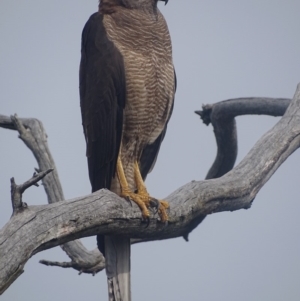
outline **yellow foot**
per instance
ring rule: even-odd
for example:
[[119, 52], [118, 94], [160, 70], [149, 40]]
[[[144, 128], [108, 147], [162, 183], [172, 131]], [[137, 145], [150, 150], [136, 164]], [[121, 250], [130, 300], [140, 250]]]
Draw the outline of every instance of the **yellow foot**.
[[168, 219], [168, 214], [167, 216], [166, 209], [170, 208], [169, 207], [169, 203], [165, 201], [161, 200], [159, 200], [160, 204], [160, 206], [158, 210], [158, 213], [160, 217], [162, 222], [167, 223]]
[[142, 213], [142, 216], [144, 220], [149, 220], [150, 214], [148, 208], [156, 208], [161, 220], [163, 223], [167, 223], [168, 219], [168, 216], [166, 211], [169, 207], [169, 206], [168, 202], [162, 200], [158, 200], [152, 197], [147, 193], [136, 193], [132, 192], [129, 190], [125, 189], [120, 196], [131, 200], [138, 205]]
[[139, 192], [135, 195], [138, 195], [141, 200], [143, 201], [147, 208], [156, 208], [161, 220], [163, 223], [167, 223], [168, 219], [168, 216], [166, 210], [167, 209], [169, 208], [169, 203], [163, 200], [158, 200], [155, 198], [151, 197], [147, 191], [138, 192]]
[[158, 200], [150, 196], [147, 191], [140, 172], [138, 163], [136, 161], [134, 167], [135, 180], [137, 191], [137, 193], [135, 193], [129, 189], [128, 183], [126, 178], [120, 156], [119, 154], [117, 162], [117, 174], [120, 182], [121, 190], [121, 194], [120, 196], [131, 200], [136, 203], [139, 207], [142, 213], [142, 217], [149, 222], [149, 208], [156, 208], [162, 222], [167, 224], [168, 216], [166, 211], [169, 207], [168, 202], [162, 200]]
[[142, 213], [142, 215], [143, 219], [148, 220], [149, 220], [149, 216], [150, 216], [148, 208], [150, 207], [146, 205], [146, 204], [136, 193], [132, 192], [128, 189], [124, 189], [121, 194], [121, 197], [123, 197], [127, 199], [131, 200], [136, 203], [139, 207]]

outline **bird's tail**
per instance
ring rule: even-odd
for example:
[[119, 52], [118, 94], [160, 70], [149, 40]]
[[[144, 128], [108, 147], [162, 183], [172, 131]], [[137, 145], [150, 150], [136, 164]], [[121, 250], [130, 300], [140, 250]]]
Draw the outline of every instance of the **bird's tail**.
[[107, 276], [108, 286], [109, 301], [131, 301], [130, 270], [130, 238], [118, 236], [105, 236], [104, 241], [105, 249], [106, 271]]

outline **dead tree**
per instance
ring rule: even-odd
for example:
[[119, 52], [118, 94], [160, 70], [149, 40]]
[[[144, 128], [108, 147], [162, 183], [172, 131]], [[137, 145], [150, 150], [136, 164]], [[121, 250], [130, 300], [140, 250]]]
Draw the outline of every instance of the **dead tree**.
[[[247, 98], [226, 100], [212, 105], [203, 106], [202, 111], [197, 111], [205, 124], [212, 123], [218, 147], [217, 156], [204, 181], [193, 181], [179, 188], [165, 199], [170, 203], [169, 222], [167, 227], [160, 223], [155, 212], [151, 216], [149, 227], [141, 227], [141, 214], [136, 205], [125, 202], [119, 197], [107, 190], [103, 189], [89, 195], [65, 201], [55, 165], [47, 144], [47, 138], [41, 122], [36, 119], [20, 119], [16, 116], [8, 117], [0, 115], [0, 127], [17, 130], [20, 137], [33, 153], [40, 167], [30, 180], [21, 185], [17, 185], [12, 177], [11, 182], [11, 198], [13, 213], [9, 221], [0, 231], [0, 295], [22, 274], [25, 263], [30, 257], [41, 251], [60, 245], [70, 258], [70, 262], [61, 263], [42, 260], [43, 264], [75, 269], [82, 273], [95, 274], [105, 268], [105, 261], [98, 249], [88, 251], [78, 239], [84, 237], [98, 234], [111, 235], [122, 235], [131, 237], [134, 243], [178, 237], [182, 236], [187, 240], [190, 232], [209, 214], [224, 211], [231, 211], [250, 208], [257, 193], [279, 167], [300, 145], [300, 84], [298, 84], [293, 100], [287, 99]], [[245, 158], [233, 169], [237, 154], [237, 141], [235, 116], [248, 114], [261, 114], [275, 116], [283, 116], [278, 123], [257, 142]], [[22, 192], [42, 179], [49, 205], [31, 206], [22, 201]]]

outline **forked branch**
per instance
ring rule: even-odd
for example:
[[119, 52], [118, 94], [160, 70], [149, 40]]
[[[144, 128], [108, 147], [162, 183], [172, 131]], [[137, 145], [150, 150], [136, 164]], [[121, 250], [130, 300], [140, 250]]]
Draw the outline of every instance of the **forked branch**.
[[235, 117], [245, 115], [258, 115], [279, 116], [283, 116], [292, 99], [280, 98], [252, 98], [239, 98], [226, 100], [213, 104], [203, 105], [201, 110], [194, 112], [202, 117], [201, 118], [204, 124], [208, 125], [211, 123], [214, 129], [214, 132], [217, 144], [217, 155], [215, 160], [206, 177], [206, 179], [218, 178], [222, 176], [233, 168], [237, 155], [237, 144], [238, 146], [237, 135]]
[[194, 181], [183, 186], [166, 198], [170, 203], [169, 223], [167, 227], [159, 222], [157, 215], [153, 214], [148, 227], [141, 227], [140, 211], [134, 204], [131, 206], [116, 195], [106, 190], [100, 190], [88, 196], [42, 206], [30, 206], [20, 214], [14, 215], [0, 232], [0, 294], [21, 274], [25, 262], [33, 255], [41, 251], [67, 242], [79, 238], [99, 234], [124, 235], [144, 241], [164, 239], [181, 236], [185, 236], [200, 223], [205, 215], [223, 211], [231, 211], [250, 207], [257, 193], [277, 169], [300, 145], [300, 83], [294, 97], [283, 118], [268, 132], [259, 140], [240, 164], [220, 178], [207, 181]]
[[38, 182], [42, 179], [48, 174], [54, 170], [52, 169], [48, 169], [48, 170], [38, 173], [34, 173], [32, 178], [20, 185], [16, 185], [14, 178], [11, 178], [11, 198], [13, 210], [13, 214], [19, 213], [23, 208], [27, 208], [27, 204], [22, 202], [22, 195], [25, 191], [25, 190], [34, 185], [34, 186], [38, 186]]
[[[49, 204], [64, 200], [64, 196], [62, 187], [55, 164], [50, 151], [47, 141], [47, 135], [44, 129], [42, 122], [34, 118], [20, 118], [16, 115], [9, 117], [0, 115], [0, 127], [18, 131], [20, 138], [32, 152], [38, 163], [38, 171], [44, 171], [50, 169], [54, 169], [52, 173], [41, 180], [47, 196]], [[55, 266], [72, 267], [79, 271], [79, 273], [88, 273], [93, 275], [105, 268], [105, 261], [103, 256], [96, 247], [93, 251], [88, 251], [79, 240], [74, 240], [60, 246], [71, 259], [70, 263], [57, 264], [57, 262], [50, 262], [44, 261], [40, 263]]]

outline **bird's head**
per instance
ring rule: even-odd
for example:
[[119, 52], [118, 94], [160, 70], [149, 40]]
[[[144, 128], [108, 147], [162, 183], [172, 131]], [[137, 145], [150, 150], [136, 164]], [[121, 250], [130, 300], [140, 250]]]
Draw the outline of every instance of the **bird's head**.
[[121, 0], [124, 4], [125, 6], [130, 7], [143, 7], [152, 6], [156, 6], [159, 1], [161, 1], [165, 2], [165, 6], [167, 4], [169, 0]]
[[111, 13], [115, 11], [114, 8], [115, 7], [119, 6], [123, 6], [127, 8], [145, 8], [150, 7], [148, 8], [154, 7], [156, 8], [158, 2], [161, 1], [165, 2], [165, 6], [167, 4], [169, 0], [99, 0], [99, 8], [101, 12]]

